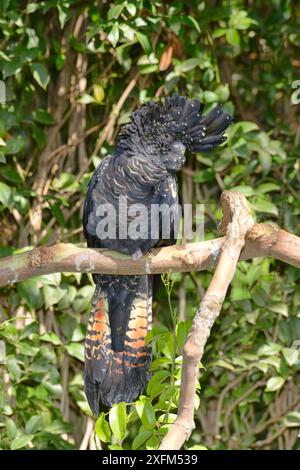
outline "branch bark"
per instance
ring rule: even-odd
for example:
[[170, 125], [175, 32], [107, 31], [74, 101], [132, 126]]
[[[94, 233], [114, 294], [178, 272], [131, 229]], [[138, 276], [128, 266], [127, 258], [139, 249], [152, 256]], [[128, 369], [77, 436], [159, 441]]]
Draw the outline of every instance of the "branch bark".
[[[8, 285], [38, 275], [59, 272], [92, 272], [104, 274], [153, 274], [167, 272], [185, 272], [207, 270], [211, 270], [215, 268], [226, 238], [221, 237], [212, 240], [156, 249], [148, 255], [144, 256], [137, 260], [133, 260], [130, 256], [123, 255], [119, 253], [103, 249], [99, 250], [61, 243], [50, 246], [42, 247], [11, 256], [0, 258], [0, 285]], [[245, 260], [257, 257], [265, 257], [269, 256], [300, 268], [300, 238], [274, 226], [266, 224], [255, 224], [248, 234], [245, 245], [240, 256], [240, 260]]]
[[240, 193], [230, 191], [222, 193], [221, 202], [223, 210], [223, 218], [219, 228], [222, 233], [227, 232], [213, 278], [194, 318], [191, 329], [183, 349], [183, 356], [180, 397], [177, 418], [167, 434], [163, 439], [160, 446], [160, 450], [179, 449], [189, 437], [194, 427], [194, 398], [196, 394], [196, 387], [199, 364], [203, 354], [205, 345], [210, 334], [211, 329], [220, 312], [228, 288], [234, 275], [241, 251], [245, 243], [246, 234], [253, 228], [254, 222], [249, 210], [245, 197]]

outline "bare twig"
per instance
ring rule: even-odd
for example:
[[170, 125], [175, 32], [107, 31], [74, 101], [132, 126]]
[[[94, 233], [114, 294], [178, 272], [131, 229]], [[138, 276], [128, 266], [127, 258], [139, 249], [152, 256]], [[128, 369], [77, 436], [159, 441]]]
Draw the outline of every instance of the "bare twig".
[[231, 382], [224, 388], [220, 394], [218, 401], [216, 412], [215, 428], [214, 433], [216, 438], [220, 437], [219, 436], [219, 431], [221, 416], [223, 404], [225, 398], [228, 393], [232, 388], [236, 388], [239, 385], [243, 378], [245, 374], [241, 374], [241, 375]]
[[89, 445], [90, 439], [94, 431], [94, 421], [91, 417], [87, 417], [86, 421], [85, 432], [83, 438], [79, 447], [79, 450], [87, 450], [87, 449]]
[[230, 437], [229, 420], [235, 407], [237, 406], [248, 396], [255, 390], [265, 385], [266, 381], [267, 380], [263, 379], [254, 383], [252, 386], [248, 388], [244, 394], [243, 394], [230, 405], [227, 410], [224, 419], [224, 426], [227, 439], [231, 438]]

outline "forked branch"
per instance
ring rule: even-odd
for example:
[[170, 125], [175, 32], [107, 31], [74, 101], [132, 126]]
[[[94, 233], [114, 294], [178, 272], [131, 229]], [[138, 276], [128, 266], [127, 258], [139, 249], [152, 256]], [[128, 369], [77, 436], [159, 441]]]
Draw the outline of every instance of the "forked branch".
[[183, 348], [183, 356], [181, 386], [177, 419], [161, 442], [160, 449], [180, 449], [191, 433], [194, 428], [194, 407], [196, 391], [196, 385], [199, 366], [208, 337], [209, 338], [211, 329], [220, 312], [228, 288], [234, 275], [241, 251], [245, 243], [245, 238], [248, 232], [253, 228], [254, 222], [247, 205], [246, 199], [239, 192], [223, 192], [221, 199], [221, 203], [223, 210], [223, 218], [218, 230], [226, 235], [212, 280], [195, 316], [186, 342]]

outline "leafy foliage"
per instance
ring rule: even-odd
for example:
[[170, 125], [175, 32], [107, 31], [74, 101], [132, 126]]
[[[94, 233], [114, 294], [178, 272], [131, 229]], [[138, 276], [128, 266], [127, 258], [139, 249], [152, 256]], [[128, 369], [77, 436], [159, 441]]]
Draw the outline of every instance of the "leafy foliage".
[[[186, 168], [180, 177], [183, 202], [205, 202], [205, 231], [207, 239], [216, 236], [216, 222], [220, 215], [218, 200], [222, 189], [239, 189], [248, 197], [259, 220], [271, 221], [294, 233], [299, 233], [299, 105], [292, 104], [293, 82], [299, 75], [299, 13], [293, 1], [247, 2], [243, 0], [216, 2], [195, 1], [151, 2], [139, 0], [110, 2], [66, 0], [25, 1], [3, 0], [0, 7], [0, 68], [6, 88], [6, 104], [0, 105], [0, 175], [1, 255], [16, 253], [23, 249], [58, 241], [81, 242], [81, 207], [91, 173], [102, 157], [109, 153], [121, 125], [128, 121], [129, 113], [142, 102], [177, 91], [201, 99], [209, 110], [219, 101], [236, 117], [227, 144], [210, 155], [188, 155]], [[299, 356], [292, 344], [300, 339], [300, 306], [299, 270], [268, 259], [240, 263], [221, 316], [206, 347], [195, 412], [196, 429], [187, 444], [187, 448], [299, 448]], [[53, 274], [24, 281], [0, 290], [0, 373], [0, 449], [67, 449], [80, 447], [89, 428], [90, 414], [84, 395], [82, 374], [83, 342], [93, 288], [90, 276]], [[123, 403], [100, 415], [95, 425], [96, 439], [90, 438], [90, 448], [101, 445], [110, 448], [156, 449], [176, 415], [179, 394], [181, 350], [194, 313], [211, 277], [209, 273], [164, 276], [164, 286], [156, 295], [154, 327], [149, 339], [153, 344], [152, 376], [144, 395], [128, 409]]]

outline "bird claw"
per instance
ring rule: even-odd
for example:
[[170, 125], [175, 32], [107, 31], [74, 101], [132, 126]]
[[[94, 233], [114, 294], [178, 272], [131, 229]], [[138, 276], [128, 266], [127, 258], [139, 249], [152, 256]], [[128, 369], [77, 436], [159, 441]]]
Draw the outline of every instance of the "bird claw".
[[139, 249], [133, 253], [132, 256], [133, 260], [136, 261], [140, 259], [143, 255], [142, 251]]

